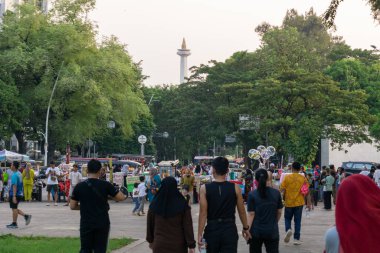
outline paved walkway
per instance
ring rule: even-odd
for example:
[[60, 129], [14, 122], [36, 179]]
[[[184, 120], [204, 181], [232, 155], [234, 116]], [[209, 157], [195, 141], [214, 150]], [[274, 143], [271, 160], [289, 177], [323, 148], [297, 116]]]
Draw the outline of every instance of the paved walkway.
[[[15, 230], [11, 230], [4, 227], [11, 222], [11, 211], [8, 203], [0, 203], [0, 234], [29, 235], [36, 235], [57, 237], [66, 236], [79, 237], [79, 211], [72, 211], [61, 203], [57, 206], [45, 206], [46, 202], [36, 202], [32, 203], [21, 203], [20, 208], [25, 212], [33, 215], [30, 226], [25, 226], [23, 220], [19, 218], [19, 229]], [[146, 217], [131, 216], [133, 205], [129, 198], [126, 202], [118, 203], [111, 201], [111, 208], [110, 212], [111, 224], [111, 238], [129, 237], [142, 240], [135, 243], [135, 247], [117, 251], [120, 253], [124, 252], [131, 253], [145, 253], [149, 252], [148, 244], [144, 242], [146, 226]], [[322, 211], [319, 206], [311, 214], [309, 219], [303, 216], [302, 225], [302, 233], [301, 238], [304, 243], [300, 246], [294, 246], [293, 244], [285, 245], [282, 241], [280, 244], [280, 253], [314, 253], [323, 252], [323, 237], [325, 232], [334, 222], [334, 212]], [[194, 225], [194, 230], [197, 231], [198, 209], [198, 205], [194, 205], [192, 209]], [[239, 239], [239, 252], [248, 252], [248, 247], [242, 238]], [[281, 219], [280, 224], [281, 239], [283, 238], [284, 226], [284, 221]], [[241, 230], [241, 224], [239, 224], [239, 230]]]
[[[281, 239], [280, 244], [280, 253], [316, 253], [323, 252], [324, 248], [324, 234], [327, 229], [334, 223], [334, 212], [330, 211], [325, 211], [318, 207], [311, 213], [309, 218], [303, 217], [302, 224], [302, 230], [301, 237], [303, 244], [299, 246], [292, 245], [292, 239], [289, 244], [285, 244], [282, 240], [284, 235], [284, 222], [282, 218], [279, 224], [280, 224], [280, 235]], [[148, 243], [145, 242], [143, 243], [140, 242], [140, 244], [126, 252], [131, 253], [144, 253], [149, 252]], [[248, 252], [248, 247], [244, 239], [240, 236], [238, 250], [239, 253]], [[195, 234], [197, 230], [198, 205], [193, 206], [193, 216], [194, 228]], [[242, 227], [239, 223], [239, 230], [240, 232]]]

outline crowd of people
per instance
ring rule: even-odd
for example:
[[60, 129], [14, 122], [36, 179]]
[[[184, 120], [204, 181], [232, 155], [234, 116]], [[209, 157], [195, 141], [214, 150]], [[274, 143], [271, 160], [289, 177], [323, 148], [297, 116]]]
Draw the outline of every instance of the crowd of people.
[[[272, 173], [270, 169], [260, 169], [255, 171], [254, 176], [253, 188], [248, 194], [246, 213], [240, 189], [237, 185], [227, 181], [228, 162], [225, 158], [219, 157], [213, 161], [212, 168], [213, 182], [201, 186], [199, 196], [200, 201], [197, 244], [201, 252], [215, 253], [224, 252], [237, 252], [238, 233], [236, 223], [235, 210], [237, 210], [241, 222], [243, 226], [242, 235], [249, 245], [249, 253], [261, 253], [263, 244], [267, 253], [274, 253], [279, 252], [279, 245], [280, 235], [278, 223], [283, 212], [284, 216], [285, 230], [283, 236], [284, 243], [289, 243], [293, 236], [293, 245], [301, 245], [301, 225], [303, 211], [306, 210], [306, 216], [319, 202], [323, 202], [323, 210], [330, 211], [336, 204], [336, 227], [329, 229], [326, 235], [326, 253], [337, 253], [378, 252], [375, 245], [377, 241], [376, 230], [378, 226], [378, 215], [380, 210], [379, 191], [380, 166], [360, 175], [346, 174], [343, 168], [336, 169], [332, 166], [319, 168], [319, 166], [307, 170], [298, 162], [293, 162], [277, 188], [271, 179]], [[190, 224], [192, 224], [188, 209], [184, 207], [176, 209], [171, 216], [164, 216], [153, 208], [148, 211], [148, 218], [147, 239], [153, 252], [194, 252], [195, 242], [189, 231], [193, 230]], [[153, 200], [154, 206], [160, 206], [168, 212], [172, 207], [178, 206], [178, 190], [175, 195], [165, 195], [166, 189], [156, 193], [161, 197]], [[371, 226], [367, 233], [360, 234], [366, 226]], [[175, 229], [176, 233], [165, 233], [165, 229]], [[361, 245], [367, 242], [365, 251], [360, 250]], [[363, 207], [367, 212], [363, 213], [357, 206]], [[177, 245], [172, 241], [181, 242], [181, 246]], [[163, 189], [165, 180], [173, 180], [166, 177], [163, 181]], [[377, 221], [369, 225], [372, 219]], [[163, 228], [162, 224], [171, 225]], [[351, 235], [356, 240], [350, 240]], [[186, 227], [181, 225], [187, 223]], [[368, 189], [370, 193], [366, 194]]]
[[[25, 165], [20, 167], [21, 163], [17, 162], [18, 171], [20, 172], [20, 177], [22, 184], [22, 195], [25, 201], [31, 202], [32, 198], [32, 194], [34, 181], [37, 174], [30, 163], [23, 164]], [[0, 169], [0, 201], [6, 201], [9, 197], [9, 191], [11, 187], [11, 180], [14, 173], [12, 169], [12, 164], [6, 169]]]
[[[336, 169], [333, 165], [327, 167], [307, 169], [297, 162], [292, 163], [288, 170], [284, 170], [278, 185], [273, 184], [273, 166], [267, 169], [261, 168], [255, 171], [251, 189], [247, 193], [245, 200], [240, 185], [229, 181], [229, 161], [223, 157], [216, 157], [210, 165], [187, 167], [177, 170], [176, 177], [160, 174], [157, 168], [151, 166], [148, 176], [140, 175], [134, 186], [132, 197], [134, 204], [133, 215], [144, 216], [144, 204], [147, 199], [150, 203], [147, 212], [147, 230], [146, 239], [154, 253], [163, 252], [183, 253], [188, 252], [194, 253], [197, 244], [201, 252], [216, 253], [226, 252], [231, 253], [237, 252], [239, 234], [236, 221], [236, 211], [242, 225], [241, 233], [248, 244], [250, 253], [260, 253], [264, 244], [267, 253], [279, 253], [280, 232], [278, 223], [283, 213], [285, 229], [283, 236], [284, 243], [289, 243], [293, 236], [293, 245], [302, 245], [301, 234], [302, 215], [305, 209], [306, 215], [322, 200], [324, 210], [329, 211], [336, 205], [336, 224], [325, 233], [325, 253], [337, 253], [376, 252], [377, 238], [376, 233], [379, 226], [380, 196], [380, 165], [358, 175], [350, 175], [341, 168]], [[124, 201], [127, 197], [117, 187], [103, 179], [104, 169], [99, 161], [92, 159], [87, 164], [87, 179], [83, 180], [76, 164], [67, 175], [70, 183], [69, 194], [70, 198], [66, 204], [73, 210], [80, 210], [81, 217], [80, 226], [81, 252], [105, 252], [110, 228], [108, 196], [117, 201]], [[12, 211], [12, 223], [7, 228], [18, 228], [17, 218], [22, 216], [27, 226], [33, 217], [19, 209], [18, 205], [21, 200], [30, 201], [31, 186], [36, 173], [29, 163], [20, 169], [20, 162], [14, 161], [6, 173], [1, 173], [2, 183], [6, 177], [10, 207]], [[57, 206], [58, 178], [65, 174], [52, 161], [46, 171], [48, 198], [47, 206], [51, 204], [51, 196]], [[197, 236], [195, 238], [191, 211], [192, 203], [199, 201], [199, 215]], [[212, 175], [212, 181], [201, 185], [196, 184], [196, 175]]]

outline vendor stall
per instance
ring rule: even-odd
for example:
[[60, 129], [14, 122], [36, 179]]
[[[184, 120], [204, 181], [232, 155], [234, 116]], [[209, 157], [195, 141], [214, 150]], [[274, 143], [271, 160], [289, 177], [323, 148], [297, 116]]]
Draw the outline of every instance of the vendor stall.
[[0, 150], [0, 162], [11, 162], [15, 161], [26, 162], [30, 161], [30, 160], [29, 156], [6, 150], [2, 150], [1, 152]]
[[158, 163], [159, 173], [161, 176], [161, 178], [163, 178], [167, 176], [171, 176], [175, 177], [176, 167], [179, 163], [179, 160], [174, 160], [176, 161], [160, 161], [162, 162]]

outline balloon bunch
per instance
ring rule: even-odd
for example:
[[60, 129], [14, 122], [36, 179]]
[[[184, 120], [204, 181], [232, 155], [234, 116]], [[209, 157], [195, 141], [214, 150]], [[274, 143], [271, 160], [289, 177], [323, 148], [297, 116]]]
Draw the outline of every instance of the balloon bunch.
[[276, 151], [276, 149], [272, 146], [264, 147], [266, 146], [261, 145], [256, 148], [258, 149], [250, 149], [248, 153], [248, 157], [249, 157], [252, 159], [260, 161], [260, 167], [264, 167], [264, 165], [266, 162], [270, 157], [275, 155]]

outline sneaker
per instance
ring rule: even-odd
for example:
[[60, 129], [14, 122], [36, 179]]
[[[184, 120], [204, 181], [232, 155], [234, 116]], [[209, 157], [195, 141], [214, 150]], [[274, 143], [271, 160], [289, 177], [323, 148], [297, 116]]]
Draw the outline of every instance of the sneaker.
[[293, 234], [291, 229], [289, 229], [286, 233], [284, 240], [285, 243], [288, 243], [289, 242], [292, 235]]
[[54, 203], [54, 206], [58, 206], [58, 204], [56, 203]]
[[302, 243], [302, 241], [295, 239], [294, 240], [293, 244], [296, 245], [301, 245]]
[[50, 206], [49, 202], [48, 204], [47, 202], [46, 206]]
[[25, 225], [29, 225], [31, 221], [32, 215], [25, 215], [24, 217], [25, 221]]
[[67, 203], [62, 206], [68, 206], [70, 204]]
[[7, 228], [12, 229], [17, 229], [18, 227], [16, 223], [12, 223], [8, 225], [6, 225]]

